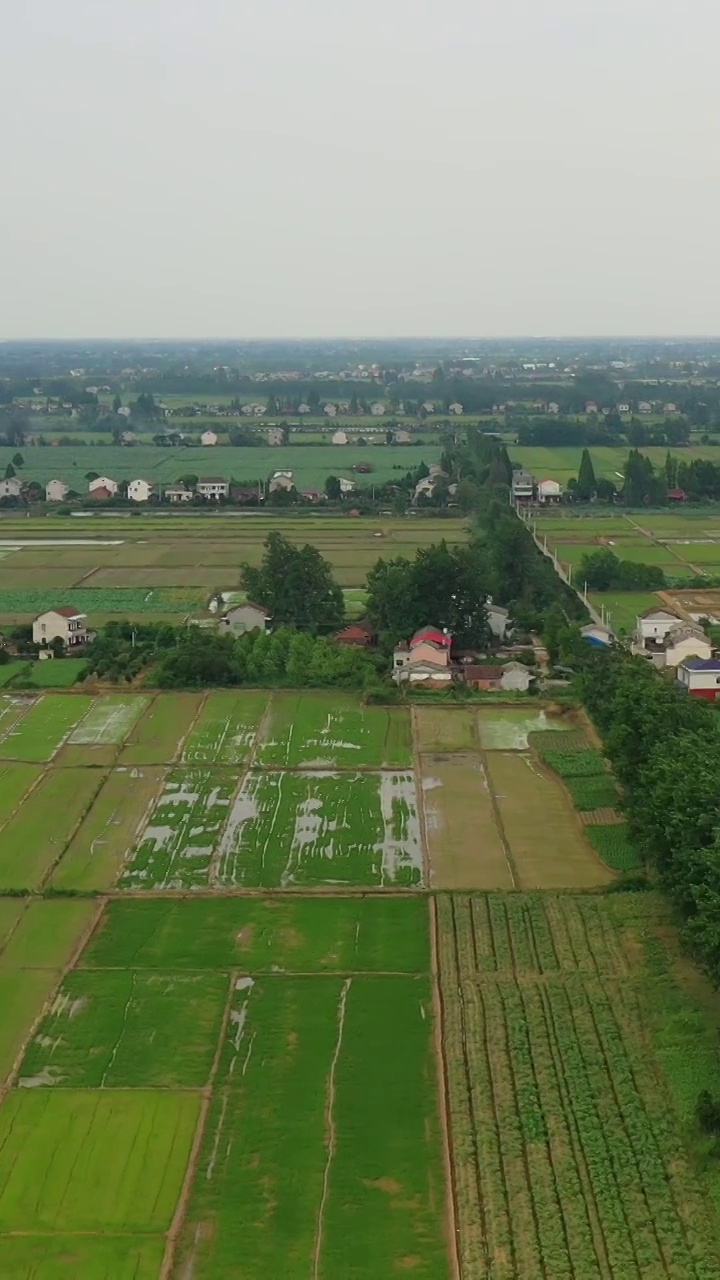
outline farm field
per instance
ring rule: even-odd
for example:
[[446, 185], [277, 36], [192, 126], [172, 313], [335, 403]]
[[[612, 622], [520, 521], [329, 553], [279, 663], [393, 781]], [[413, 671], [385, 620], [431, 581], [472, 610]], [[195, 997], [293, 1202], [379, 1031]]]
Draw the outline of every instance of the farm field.
[[[383, 483], [418, 467], [423, 460], [427, 465], [440, 459], [441, 446], [438, 442], [429, 443], [429, 429], [423, 445], [349, 444], [345, 446], [294, 444], [282, 447], [256, 446], [245, 450], [222, 444], [210, 448], [201, 446], [161, 447], [149, 444], [133, 449], [107, 444], [77, 446], [57, 451], [44, 448], [27, 448], [24, 453], [23, 479], [44, 484], [57, 476], [79, 492], [87, 491], [86, 473], [90, 471], [118, 480], [129, 480], [141, 475], [153, 483], [172, 484], [181, 476], [189, 474], [223, 476], [245, 485], [267, 478], [276, 469], [293, 469], [298, 489], [313, 488], [322, 489], [328, 475], [352, 475], [351, 467], [358, 462], [371, 462], [373, 469], [370, 479]], [[0, 466], [3, 471], [17, 450], [4, 446], [0, 450]]]
[[84, 932], [90, 925], [96, 912], [95, 904], [90, 902], [44, 901], [28, 903], [23, 899], [0, 898], [0, 1007], [2, 1011], [0, 1022], [0, 1087], [4, 1083], [26, 1038], [45, 1003], [57, 986], [62, 970], [69, 961]]
[[61, 695], [43, 695], [36, 699], [0, 698], [0, 758], [36, 762], [48, 761], [90, 708], [92, 699], [85, 695], [65, 696]]
[[[509, 1280], [532, 1275], [599, 1277], [608, 1275], [708, 1277], [720, 1275], [717, 1206], [718, 1167], [699, 1163], [686, 1143], [698, 1090], [717, 1080], [711, 1017], [703, 1016], [698, 989], [682, 975], [668, 934], [666, 909], [655, 895], [617, 895], [611, 898], [495, 894], [442, 896], [438, 901], [438, 933], [457, 1213], [462, 1280], [501, 1275]], [[691, 1025], [696, 1058], [689, 1062], [686, 1032]]]
[[268, 702], [268, 695], [264, 692], [218, 692], [209, 694], [184, 743], [182, 758], [186, 763], [209, 764], [230, 764], [239, 763], [246, 759], [256, 740], [256, 733], [260, 720]]
[[423, 819], [427, 844], [430, 886], [440, 889], [538, 889], [599, 887], [611, 880], [611, 874], [600, 861], [559, 779], [530, 751], [530, 740], [537, 732], [551, 739], [576, 725], [571, 714], [551, 716], [544, 711], [519, 708], [484, 708], [445, 712], [442, 724], [438, 708], [414, 707], [413, 718], [420, 757]]
[[[510, 444], [507, 449], [513, 465], [527, 467], [539, 478], [552, 478], [558, 480], [565, 486], [570, 478], [577, 477], [583, 446], [545, 447], [526, 447]], [[592, 459], [596, 475], [607, 477], [617, 483], [622, 479], [623, 470], [629, 451], [628, 444], [615, 447], [590, 447], [589, 451]], [[668, 449], [664, 446], [642, 446], [642, 453], [650, 458], [656, 470], [663, 467], [668, 450], [673, 457], [689, 462], [698, 459], [718, 460], [718, 448], [713, 446], [691, 445], [685, 447]]]
[[[674, 510], [661, 514], [604, 514], [579, 515], [568, 510], [562, 517], [556, 513], [538, 516], [535, 522], [537, 531], [564, 566], [573, 571], [574, 581], [579, 585], [577, 568], [583, 556], [605, 546], [620, 558], [659, 566], [665, 574], [671, 592], [675, 592], [681, 606], [685, 595], [694, 596], [694, 589], [673, 587], [673, 583], [685, 581], [701, 575], [720, 576], [720, 514], [702, 510]], [[634, 627], [637, 613], [660, 603], [657, 596], [650, 592], [590, 592], [590, 599], [597, 608], [603, 607], [609, 611], [609, 624], [614, 630], [630, 632]], [[716, 592], [707, 603], [717, 606], [720, 617], [720, 596]], [[694, 612], [699, 616], [708, 610], [694, 610], [694, 600], [690, 599], [690, 613]]]
[[597, 609], [603, 608], [608, 619], [608, 624], [614, 631], [630, 633], [635, 629], [638, 615], [651, 608], [663, 606], [657, 594], [650, 592], [589, 592], [588, 597]]
[[[445, 1191], [436, 1086], [427, 905], [419, 899], [272, 899], [162, 900], [110, 902], [77, 966], [66, 974], [32, 1034], [11, 1089], [0, 1107], [0, 1245], [19, 1276], [65, 1276], [64, 1262], [85, 1259], [89, 1276], [121, 1277], [129, 1255], [135, 1263], [128, 1276], [158, 1279], [163, 1258], [174, 1276], [232, 1277], [337, 1276], [349, 1255], [359, 1278], [390, 1274], [408, 1267], [432, 1280], [449, 1276], [443, 1213]], [[177, 1246], [167, 1237], [187, 1175], [190, 1193]], [[189, 1165], [193, 1135], [200, 1140], [197, 1166]], [[43, 1236], [42, 1270], [33, 1271]]]
[[411, 726], [407, 709], [364, 706], [351, 694], [334, 691], [326, 694], [322, 692], [277, 694], [272, 700], [264, 734], [257, 751], [257, 762], [266, 766], [320, 768], [339, 766], [360, 766], [383, 767], [406, 766], [411, 763]]
[[[100, 619], [126, 617], [149, 620], [161, 617], [177, 622], [184, 616], [204, 613], [211, 596], [220, 592], [239, 593], [242, 563], [260, 564], [265, 536], [274, 529], [294, 542], [313, 544], [329, 561], [342, 588], [356, 593], [364, 588], [368, 571], [380, 557], [414, 556], [418, 549], [444, 538], [450, 545], [465, 542], [469, 527], [463, 518], [438, 519], [426, 516], [348, 518], [340, 515], [272, 516], [265, 514], [210, 512], [192, 516], [165, 512], [153, 516], [93, 513], [83, 520], [49, 517], [19, 520], [10, 517], [0, 522], [0, 623], [28, 621], [40, 611], [65, 601], [88, 613], [93, 627]], [[356, 601], [348, 597], [348, 612], [352, 614]]]
[[423, 861], [413, 775], [407, 772], [362, 773], [306, 772], [256, 772], [248, 775], [230, 811], [229, 819], [221, 838], [215, 877], [217, 884], [292, 887], [325, 884], [340, 886], [367, 885], [411, 887], [423, 883]]
[[[0, 699], [0, 863], [0, 888], [95, 892], [112, 890], [144, 891], [290, 889], [580, 887], [603, 884], [607, 876], [558, 779], [530, 757], [532, 733], [572, 728], [572, 718], [523, 707], [460, 709], [365, 707], [352, 694], [235, 692], [199, 694], [45, 694], [34, 700]], [[537, 839], [538, 815], [545, 811], [557, 825], [554, 850]]]
[[[720, 1169], [694, 1119], [698, 1090], [717, 1091], [717, 996], [680, 956], [666, 907], [655, 893], [598, 893], [620, 871], [638, 866], [625, 823], [588, 806], [617, 798], [611, 778], [573, 710], [554, 715], [541, 706], [362, 708], [354, 699], [219, 690], [205, 695], [122, 693], [92, 697], [72, 726], [54, 712], [43, 761], [0, 760], [0, 885], [7, 848], [29, 883], [90, 896], [0, 897], [0, 1271], [17, 1280], [106, 1280], [339, 1280], [413, 1275], [433, 1280], [680, 1276], [704, 1280], [720, 1275]], [[129, 750], [152, 753], [153, 763], [122, 762]], [[0, 713], [15, 728], [11, 698]], [[79, 695], [44, 694], [52, 705]]]

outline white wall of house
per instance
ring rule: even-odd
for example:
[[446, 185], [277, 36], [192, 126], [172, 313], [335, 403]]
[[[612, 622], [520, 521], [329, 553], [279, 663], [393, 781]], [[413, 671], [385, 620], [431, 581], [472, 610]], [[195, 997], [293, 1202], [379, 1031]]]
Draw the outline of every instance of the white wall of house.
[[669, 667], [677, 667], [685, 658], [694, 657], [705, 659], [712, 657], [712, 646], [706, 637], [686, 637], [678, 642], [668, 645], [665, 652], [665, 665]]
[[645, 617], [638, 617], [637, 622], [637, 635], [643, 640], [662, 640], [673, 627], [678, 625], [681, 619], [666, 611], [658, 610]]
[[88, 487], [89, 493], [99, 488], [105, 488], [114, 496], [118, 493], [118, 483], [112, 479], [107, 477], [100, 476], [95, 479], [90, 481]]
[[229, 482], [221, 481], [199, 481], [196, 487], [196, 491], [203, 497], [217, 500], [222, 497], [227, 497], [229, 490]]
[[68, 619], [52, 610], [38, 616], [33, 623], [33, 642], [39, 644], [49, 644], [55, 639], [61, 639], [67, 648], [82, 643], [86, 638], [86, 615], [79, 615], [74, 619]]
[[267, 614], [251, 604], [242, 604], [227, 611], [222, 620], [225, 629], [237, 635], [258, 629], [265, 631], [267, 624]]
[[207, 447], [216, 446], [218, 442], [218, 437], [216, 433], [210, 430], [203, 432], [200, 438], [201, 442], [201, 445]]
[[49, 502], [63, 502], [69, 491], [68, 485], [62, 480], [55, 479], [48, 482], [45, 487], [46, 500]]
[[128, 484], [128, 498], [133, 501], [140, 502], [147, 502], [152, 494], [154, 488], [150, 483], [143, 479], [133, 479]]

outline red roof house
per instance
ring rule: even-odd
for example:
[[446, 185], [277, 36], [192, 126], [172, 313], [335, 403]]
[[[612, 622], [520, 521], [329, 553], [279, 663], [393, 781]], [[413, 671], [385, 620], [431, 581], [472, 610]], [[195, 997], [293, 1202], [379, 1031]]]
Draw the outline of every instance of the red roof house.
[[451, 648], [452, 638], [449, 634], [438, 629], [429, 626], [419, 630], [415, 633], [410, 641], [410, 648], [423, 643], [430, 643], [449, 650]]
[[369, 623], [359, 622], [350, 624], [335, 634], [336, 642], [354, 647], [367, 647], [373, 645], [376, 641], [376, 634]]

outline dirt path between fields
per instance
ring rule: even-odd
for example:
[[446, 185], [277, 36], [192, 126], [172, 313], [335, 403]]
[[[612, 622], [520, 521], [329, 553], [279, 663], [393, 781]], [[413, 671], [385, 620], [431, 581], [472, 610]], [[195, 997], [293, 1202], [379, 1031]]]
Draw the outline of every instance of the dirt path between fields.
[[342, 987], [338, 1007], [338, 1028], [336, 1042], [327, 1079], [326, 1115], [327, 1155], [323, 1177], [322, 1192], [318, 1211], [313, 1258], [312, 1280], [319, 1280], [322, 1249], [325, 1211], [329, 1187], [329, 1176], [336, 1149], [337, 1136], [334, 1115], [335, 1093], [335, 1074], [342, 1046], [347, 998], [352, 979], [347, 977]]

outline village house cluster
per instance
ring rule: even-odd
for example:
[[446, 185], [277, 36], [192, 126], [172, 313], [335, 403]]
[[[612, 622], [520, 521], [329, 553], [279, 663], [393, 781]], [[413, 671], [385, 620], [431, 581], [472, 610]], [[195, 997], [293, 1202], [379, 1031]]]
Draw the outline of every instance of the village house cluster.
[[[637, 617], [634, 630], [628, 641], [633, 654], [645, 658], [656, 668], [674, 676], [676, 683], [691, 695], [714, 701], [720, 696], [720, 659], [715, 655], [712, 643], [699, 624], [699, 619], [683, 617], [666, 607], [650, 607]], [[594, 621], [581, 628], [582, 638], [595, 647], [609, 647], [615, 639], [614, 634], [606, 625]]]
[[[144, 478], [136, 478], [126, 482], [119, 482], [109, 476], [97, 476], [87, 482], [86, 497], [100, 504], [119, 496], [136, 503], [165, 502], [176, 505], [192, 502], [197, 497], [213, 503], [222, 500], [243, 501], [261, 500], [280, 489], [289, 490], [296, 487], [294, 472], [288, 469], [275, 470], [266, 485], [250, 486], [236, 486], [228, 479], [217, 476], [200, 477], [195, 484], [181, 481], [174, 484], [159, 485]], [[71, 487], [63, 479], [52, 479], [45, 486], [45, 498], [48, 503], [63, 503], [68, 501], [72, 493]], [[18, 476], [0, 481], [0, 497], [21, 497], [26, 486]], [[324, 491], [313, 489], [297, 490], [301, 496], [312, 502], [327, 500]], [[356, 481], [339, 476], [340, 494], [345, 496], [355, 491]]]

